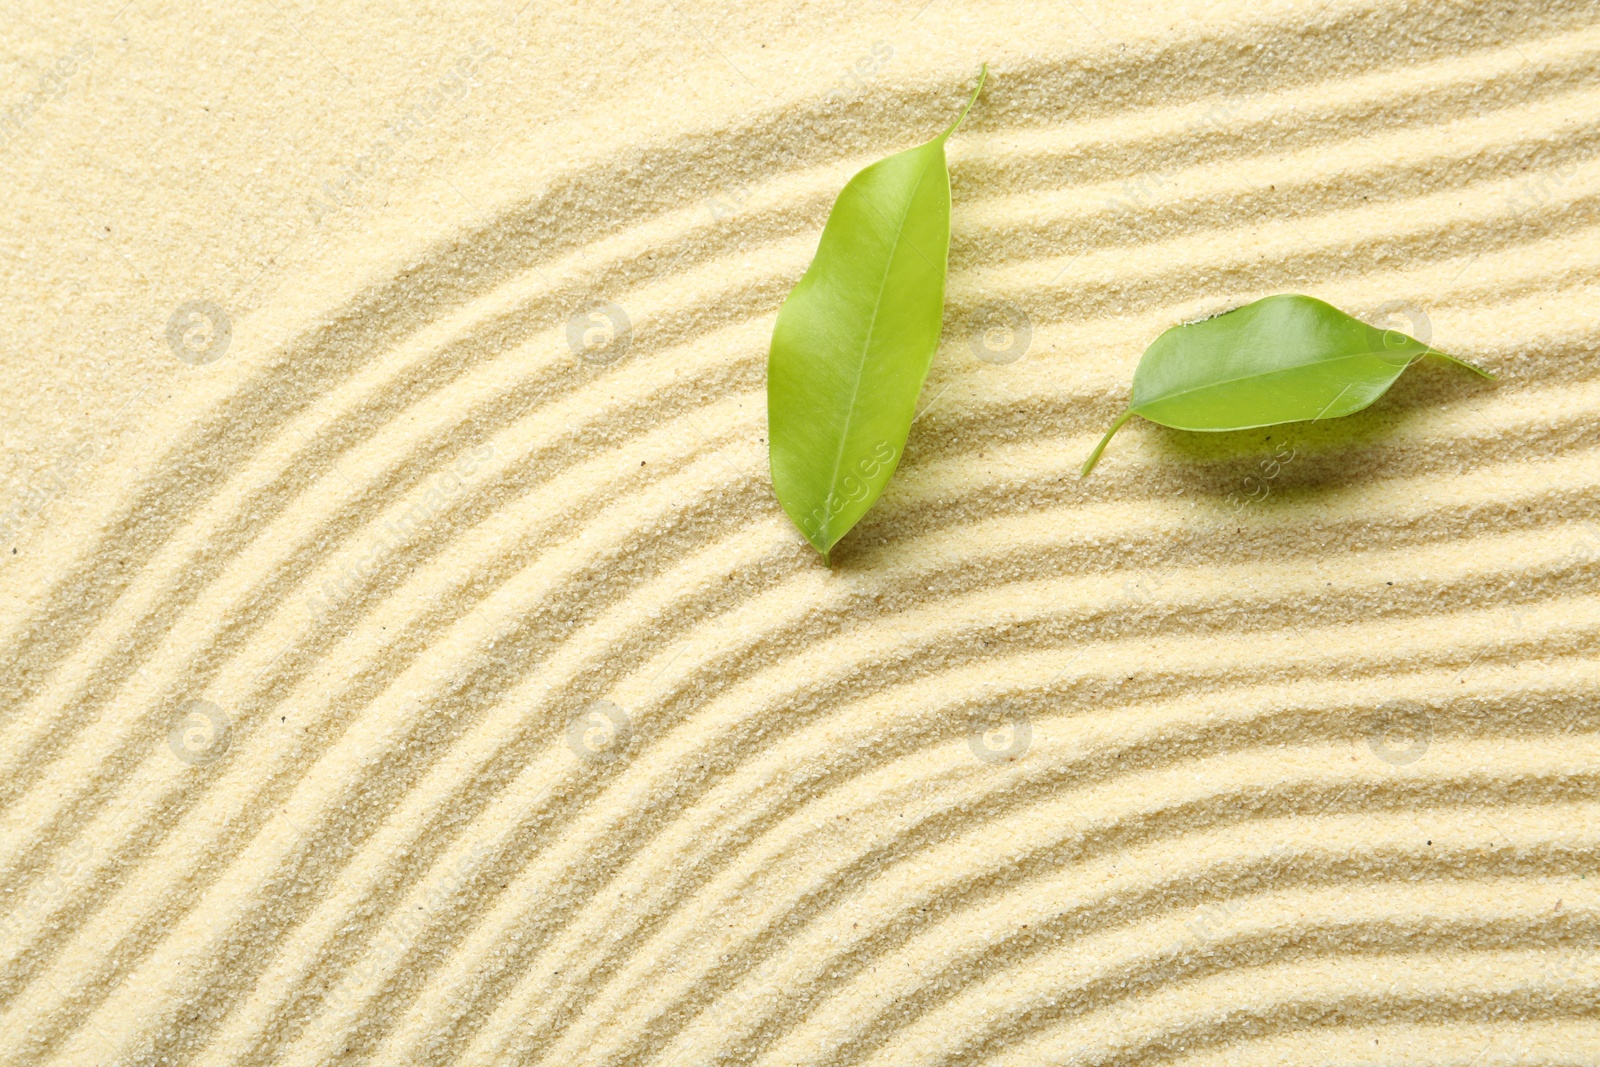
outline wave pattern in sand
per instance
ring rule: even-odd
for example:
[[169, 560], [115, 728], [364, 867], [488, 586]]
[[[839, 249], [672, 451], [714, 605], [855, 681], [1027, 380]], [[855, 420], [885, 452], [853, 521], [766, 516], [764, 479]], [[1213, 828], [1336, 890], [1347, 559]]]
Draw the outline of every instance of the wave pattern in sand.
[[[935, 83], [895, 101], [899, 117], [826, 138], [799, 133], [846, 122], [820, 102], [596, 163], [313, 322], [218, 408], [194, 413], [87, 530], [60, 531], [55, 584], [3, 638], [0, 767], [0, 1063], [259, 1064], [1529, 1064], [1599, 1063], [1600, 759], [1600, 376], [1600, 20], [1576, 3], [1429, 10], [1397, 4], [1092, 63], [995, 63], [992, 86], [951, 155], [956, 201], [947, 330], [899, 476], [826, 570], [775, 506], [765, 469], [763, 367], [773, 311], [806, 264], [831, 198], [847, 175], [937, 116], [962, 87]], [[1090, 481], [1075, 469], [1118, 408], [1140, 350], [1164, 326], [1278, 291], [1305, 291], [1412, 331], [1500, 373], [1492, 386], [1440, 366], [1415, 368], [1377, 408], [1338, 423], [1201, 439], [1131, 426]], [[738, 162], [751, 180], [708, 203], [699, 180], [709, 160]], [[609, 327], [612, 347], [580, 355], [571, 338]], [[1354, 46], [1380, 17], [1386, 46]]]

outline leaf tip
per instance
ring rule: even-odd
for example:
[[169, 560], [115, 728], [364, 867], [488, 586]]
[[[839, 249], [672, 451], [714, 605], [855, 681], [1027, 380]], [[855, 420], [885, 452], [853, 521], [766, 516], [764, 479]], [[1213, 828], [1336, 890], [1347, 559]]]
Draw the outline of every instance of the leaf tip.
[[1436, 355], [1451, 363], [1461, 366], [1485, 378], [1492, 380], [1497, 380], [1498, 376], [1493, 372], [1470, 361], [1444, 352], [1429, 345], [1423, 355], [1431, 354]]

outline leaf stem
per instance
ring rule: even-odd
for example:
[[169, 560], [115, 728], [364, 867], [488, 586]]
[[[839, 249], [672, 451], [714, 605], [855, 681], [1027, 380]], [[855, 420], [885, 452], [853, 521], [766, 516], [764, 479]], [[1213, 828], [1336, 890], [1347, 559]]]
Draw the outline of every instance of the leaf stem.
[[1130, 409], [1123, 412], [1114, 422], [1086, 460], [1080, 472], [1080, 477], [1087, 477], [1097, 464], [1103, 452], [1113, 436], [1133, 415], [1134, 411]]
[[986, 80], [987, 68], [986, 63], [981, 66], [978, 83], [964, 109], [958, 117], [939, 137], [938, 141], [944, 141], [958, 128], [969, 112], [976, 100]]

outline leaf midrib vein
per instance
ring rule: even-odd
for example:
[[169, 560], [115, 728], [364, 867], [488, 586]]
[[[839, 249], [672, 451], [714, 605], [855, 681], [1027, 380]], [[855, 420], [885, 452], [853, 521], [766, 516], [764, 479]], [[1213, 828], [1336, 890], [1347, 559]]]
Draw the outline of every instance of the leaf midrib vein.
[[[1171, 400], [1238, 382], [1259, 378], [1263, 378], [1291, 371], [1368, 356], [1382, 355], [1378, 350], [1367, 350], [1362, 352], [1349, 353], [1329, 358], [1268, 371], [1242, 375], [1205, 384], [1163, 395], [1142, 403], [1139, 407]], [[1427, 352], [1418, 353], [1419, 358]], [[1405, 370], [1403, 365], [1399, 371]]]
[[906, 200], [906, 206], [897, 224], [889, 252], [859, 356], [849, 405], [846, 410], [845, 421], [823, 504], [822, 537], [826, 545], [831, 532], [831, 517], [829, 509], [838, 484], [838, 473], [849, 434], [867, 355], [889, 274], [898, 251], [905, 224], [915, 198], [932, 160], [931, 155], [923, 166]]

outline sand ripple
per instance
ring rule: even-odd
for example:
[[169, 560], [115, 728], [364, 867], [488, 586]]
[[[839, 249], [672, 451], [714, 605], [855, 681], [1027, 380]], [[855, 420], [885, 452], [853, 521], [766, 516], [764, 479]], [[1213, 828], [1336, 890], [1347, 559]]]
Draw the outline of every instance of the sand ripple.
[[[765, 471], [763, 365], [773, 310], [806, 264], [833, 193], [889, 136], [873, 127], [775, 159], [822, 110], [664, 144], [578, 172], [341, 307], [308, 309], [305, 331], [216, 409], [179, 421], [160, 453], [87, 528], [57, 533], [60, 577], [0, 640], [0, 900], [0, 1063], [1133, 1064], [1600, 1063], [1598, 841], [1600, 642], [1600, 21], [1577, 3], [1443, 12], [1395, 3], [1253, 41], [1185, 40], [1110, 72], [1084, 63], [1004, 63], [951, 160], [957, 200], [946, 334], [899, 477], [826, 571], [775, 506]], [[1087, 483], [1075, 469], [1116, 410], [1143, 344], [1170, 323], [1282, 290], [1306, 291], [1413, 331], [1501, 373], [1492, 387], [1445, 368], [1417, 368], [1374, 410], [1337, 423], [1199, 440], [1134, 425]], [[727, 214], [707, 210], [696, 177], [708, 158], [746, 160], [753, 179]], [[595, 359], [572, 348], [598, 307], [622, 308], [628, 332]], [[979, 312], [999, 306], [1028, 328], [1025, 353], [983, 331]], [[960, 87], [933, 83], [901, 102], [932, 113]], [[1379, 18], [1391, 52], [1354, 47]]]

